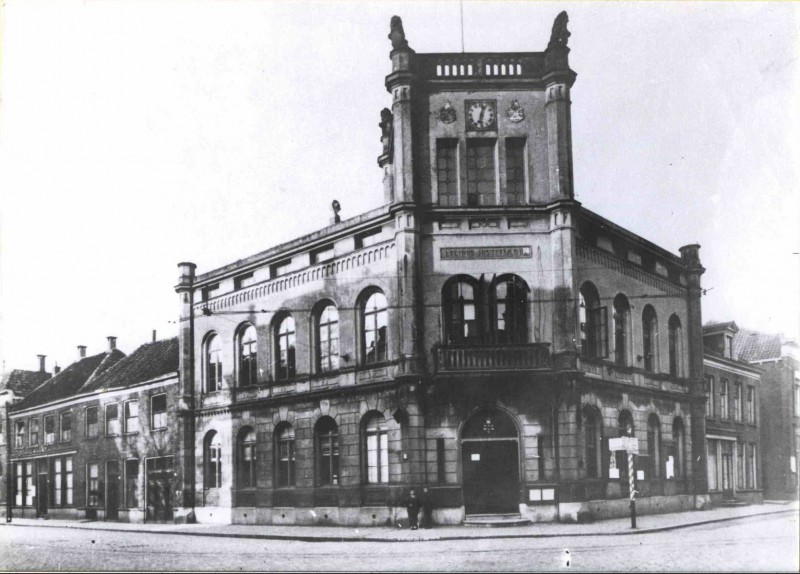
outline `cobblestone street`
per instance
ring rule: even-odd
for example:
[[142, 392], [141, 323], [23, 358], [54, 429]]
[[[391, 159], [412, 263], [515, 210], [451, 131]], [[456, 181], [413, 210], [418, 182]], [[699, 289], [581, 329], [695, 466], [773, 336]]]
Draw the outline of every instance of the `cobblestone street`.
[[8, 526], [0, 529], [0, 566], [5, 570], [222, 570], [427, 571], [510, 571], [537, 570], [674, 571], [798, 571], [798, 516], [791, 513], [756, 517], [736, 521], [702, 525], [671, 531], [630, 536], [573, 536], [538, 538], [384, 542], [375, 541], [311, 542], [163, 535], [157, 533], [97, 531], [65, 528]]

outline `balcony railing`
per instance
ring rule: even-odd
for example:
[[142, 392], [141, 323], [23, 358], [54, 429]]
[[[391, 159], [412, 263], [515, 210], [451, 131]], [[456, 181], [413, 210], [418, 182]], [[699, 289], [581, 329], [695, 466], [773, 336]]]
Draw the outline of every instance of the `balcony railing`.
[[549, 343], [534, 343], [532, 344], [508, 345], [444, 346], [439, 346], [435, 348], [436, 362], [436, 372], [458, 372], [546, 369], [552, 368], [552, 364]]

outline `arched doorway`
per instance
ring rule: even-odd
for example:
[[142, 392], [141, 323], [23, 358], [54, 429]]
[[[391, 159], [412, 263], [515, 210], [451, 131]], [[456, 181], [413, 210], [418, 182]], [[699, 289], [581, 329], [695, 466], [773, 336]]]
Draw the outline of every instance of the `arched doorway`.
[[466, 514], [519, 513], [519, 453], [518, 432], [511, 418], [506, 414], [497, 409], [482, 409], [471, 416], [464, 425], [462, 432], [462, 468], [463, 492]]

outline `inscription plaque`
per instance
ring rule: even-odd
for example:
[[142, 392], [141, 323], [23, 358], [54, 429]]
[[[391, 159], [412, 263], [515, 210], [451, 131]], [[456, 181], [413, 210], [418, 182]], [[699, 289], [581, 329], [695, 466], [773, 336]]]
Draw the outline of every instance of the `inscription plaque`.
[[519, 259], [532, 258], [532, 248], [529, 246], [505, 246], [503, 247], [442, 247], [440, 251], [440, 258], [443, 260], [473, 260], [496, 259]]

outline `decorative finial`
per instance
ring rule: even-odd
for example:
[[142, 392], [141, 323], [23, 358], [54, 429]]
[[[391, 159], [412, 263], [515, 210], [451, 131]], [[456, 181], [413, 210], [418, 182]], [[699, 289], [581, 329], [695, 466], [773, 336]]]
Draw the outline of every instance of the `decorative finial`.
[[401, 18], [395, 15], [391, 17], [390, 26], [390, 32], [388, 37], [391, 41], [393, 50], [399, 49], [408, 48], [408, 43], [405, 36]]
[[341, 219], [339, 215], [340, 209], [341, 211], [341, 206], [339, 202], [337, 202], [339, 201], [334, 199], [331, 205], [334, 215], [334, 223], [340, 223]]
[[559, 47], [567, 47], [568, 39], [571, 34], [567, 28], [568, 16], [566, 11], [562, 11], [556, 18], [554, 22], [548, 47], [548, 49]]

